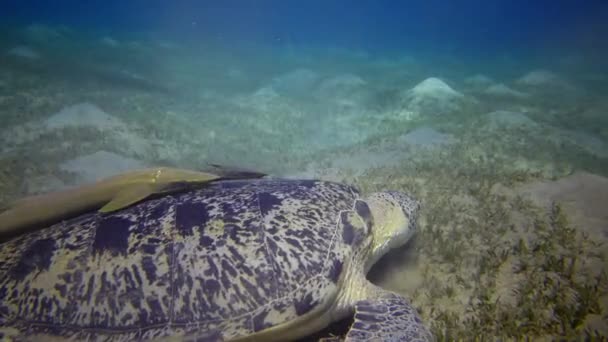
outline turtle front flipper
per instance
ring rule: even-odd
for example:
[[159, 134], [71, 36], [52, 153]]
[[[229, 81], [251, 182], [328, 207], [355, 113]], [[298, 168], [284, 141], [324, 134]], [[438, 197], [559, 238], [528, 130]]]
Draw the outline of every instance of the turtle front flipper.
[[406, 298], [390, 292], [386, 291], [386, 295], [376, 299], [359, 301], [355, 303], [355, 312], [354, 321], [345, 337], [345, 341], [394, 341], [421, 342], [434, 341], [433, 335], [430, 332], [424, 325], [416, 310], [412, 306]]

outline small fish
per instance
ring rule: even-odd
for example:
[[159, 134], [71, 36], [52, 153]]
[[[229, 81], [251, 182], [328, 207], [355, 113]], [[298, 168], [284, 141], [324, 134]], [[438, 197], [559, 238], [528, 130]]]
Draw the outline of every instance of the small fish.
[[0, 213], [0, 238], [16, 235], [78, 215], [88, 211], [97, 209], [103, 213], [116, 211], [136, 203], [152, 195], [181, 191], [222, 178], [232, 178], [219, 174], [164, 167], [136, 170], [106, 178], [91, 184], [84, 185], [61, 191], [29, 197], [16, 201], [10, 205], [6, 211]]

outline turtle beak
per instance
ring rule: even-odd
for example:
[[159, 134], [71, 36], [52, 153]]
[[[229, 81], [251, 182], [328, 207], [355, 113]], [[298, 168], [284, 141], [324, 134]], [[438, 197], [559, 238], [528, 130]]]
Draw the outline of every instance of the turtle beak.
[[394, 235], [390, 240], [391, 249], [393, 248], [401, 246], [408, 242], [415, 233], [417, 229], [417, 220], [420, 207], [420, 203], [410, 195], [403, 192], [391, 191], [386, 193], [388, 193], [396, 204], [401, 210], [403, 216], [399, 217], [400, 215], [395, 214], [393, 218], [399, 222], [395, 222], [395, 228]]
[[416, 230], [416, 223], [419, 204], [415, 199], [406, 193], [394, 191], [371, 194], [366, 200], [371, 210], [373, 218], [373, 225], [372, 229], [373, 237], [372, 256], [368, 265], [368, 268], [391, 249], [402, 246], [412, 238]]

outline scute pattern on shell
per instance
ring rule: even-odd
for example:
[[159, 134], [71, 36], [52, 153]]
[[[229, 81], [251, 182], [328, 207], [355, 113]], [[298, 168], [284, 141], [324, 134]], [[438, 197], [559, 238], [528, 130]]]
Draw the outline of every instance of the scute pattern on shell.
[[272, 180], [220, 181], [205, 188], [153, 199], [109, 215], [89, 214], [15, 239], [0, 245], [0, 333], [17, 330], [26, 335], [47, 334], [75, 338], [79, 340], [103, 338], [114, 342], [200, 332], [210, 334], [220, 330], [227, 339], [245, 335], [291, 320], [310, 311], [337, 293], [337, 282], [351, 252], [350, 247], [342, 241], [339, 221], [341, 213], [353, 210], [358, 194], [357, 189], [341, 184], [317, 181]]

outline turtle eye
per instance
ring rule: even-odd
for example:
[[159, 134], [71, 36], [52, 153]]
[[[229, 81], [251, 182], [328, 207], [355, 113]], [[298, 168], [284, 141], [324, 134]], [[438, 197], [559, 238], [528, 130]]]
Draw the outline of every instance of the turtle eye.
[[357, 214], [364, 220], [365, 224], [366, 234], [370, 232], [371, 228], [372, 226], [373, 228], [373, 217], [370, 209], [367, 203], [361, 200], [356, 200], [355, 203], [355, 208], [354, 208]]

